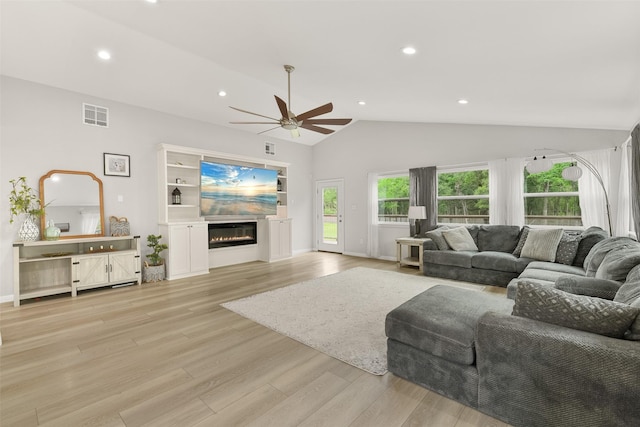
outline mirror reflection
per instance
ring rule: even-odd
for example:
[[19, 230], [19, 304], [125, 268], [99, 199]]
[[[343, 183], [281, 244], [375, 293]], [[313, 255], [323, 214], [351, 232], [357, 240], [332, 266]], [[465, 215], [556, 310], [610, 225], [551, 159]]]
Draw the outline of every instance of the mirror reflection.
[[40, 179], [40, 194], [41, 202], [46, 206], [45, 213], [41, 218], [41, 230], [45, 230], [49, 221], [53, 221], [61, 231], [60, 238], [95, 237], [104, 235], [104, 223], [102, 181], [90, 172], [53, 170]]

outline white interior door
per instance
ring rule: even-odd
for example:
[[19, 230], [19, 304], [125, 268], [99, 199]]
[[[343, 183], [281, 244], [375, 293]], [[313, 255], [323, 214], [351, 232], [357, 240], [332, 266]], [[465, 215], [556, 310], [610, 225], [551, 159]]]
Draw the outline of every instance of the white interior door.
[[316, 210], [316, 225], [317, 249], [321, 251], [325, 251], [341, 253], [344, 251], [344, 224], [343, 220], [344, 200], [343, 180], [332, 180], [330, 181], [319, 181], [316, 185], [317, 195]]

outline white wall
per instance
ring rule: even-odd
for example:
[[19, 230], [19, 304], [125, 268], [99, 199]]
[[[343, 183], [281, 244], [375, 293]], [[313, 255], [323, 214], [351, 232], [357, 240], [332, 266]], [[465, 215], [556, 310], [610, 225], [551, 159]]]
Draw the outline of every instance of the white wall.
[[[345, 185], [345, 253], [395, 259], [395, 238], [408, 235], [409, 226], [386, 225], [374, 228], [370, 237], [368, 227], [368, 173], [407, 171], [411, 168], [429, 166], [452, 166], [503, 158], [526, 157], [538, 154], [536, 148], [553, 148], [570, 152], [593, 150], [618, 146], [628, 138], [629, 131], [621, 131], [505, 126], [407, 123], [359, 121], [313, 147], [313, 172], [315, 180], [343, 178]], [[379, 253], [368, 254], [369, 239], [378, 239]], [[618, 155], [612, 155], [613, 171], [619, 163]], [[611, 182], [618, 182], [616, 177]]]
[[[29, 185], [37, 190], [40, 177], [53, 169], [91, 171], [103, 181], [104, 191], [105, 216], [127, 217], [131, 223], [132, 234], [141, 235], [145, 251], [147, 234], [158, 234], [156, 167], [156, 148], [159, 143], [166, 143], [290, 163], [288, 186], [288, 213], [293, 219], [293, 252], [309, 251], [312, 247], [313, 182], [310, 174], [312, 149], [307, 146], [153, 111], [7, 77], [2, 77], [0, 97], [0, 233], [0, 299], [7, 300], [13, 292], [12, 242], [16, 240], [19, 223], [9, 224], [8, 196], [10, 189], [9, 179], [26, 176]], [[104, 152], [131, 155], [131, 178], [103, 176], [103, 156]], [[109, 107], [110, 127], [106, 129], [84, 125], [81, 120], [83, 102]], [[276, 156], [264, 154], [264, 140], [276, 143]], [[123, 195], [124, 203], [117, 202], [118, 195]]]

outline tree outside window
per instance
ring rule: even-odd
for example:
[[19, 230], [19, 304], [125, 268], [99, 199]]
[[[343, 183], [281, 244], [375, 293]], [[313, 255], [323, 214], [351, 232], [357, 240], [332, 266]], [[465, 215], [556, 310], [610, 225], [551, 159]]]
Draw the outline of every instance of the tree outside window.
[[443, 172], [438, 174], [438, 223], [489, 224], [489, 176], [488, 169], [480, 169], [457, 172]]
[[579, 202], [578, 182], [566, 180], [561, 175], [563, 169], [571, 165], [570, 162], [555, 163], [549, 171], [531, 174], [525, 169], [524, 173], [525, 181], [524, 195], [525, 211], [525, 224], [532, 225], [577, 226], [582, 226], [581, 213]]
[[381, 177], [377, 179], [378, 199], [378, 222], [385, 223], [408, 223], [409, 195], [409, 175], [402, 175], [400, 176], [393, 176]]

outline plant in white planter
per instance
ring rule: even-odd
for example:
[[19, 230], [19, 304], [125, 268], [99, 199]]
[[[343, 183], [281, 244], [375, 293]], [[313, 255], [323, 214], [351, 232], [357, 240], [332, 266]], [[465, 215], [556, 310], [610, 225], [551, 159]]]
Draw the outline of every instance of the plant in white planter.
[[10, 180], [12, 189], [9, 195], [10, 217], [10, 223], [13, 223], [16, 217], [22, 217], [23, 221], [17, 236], [24, 241], [34, 241], [39, 239], [39, 229], [36, 222], [36, 218], [44, 214], [45, 209], [41, 204], [33, 189], [26, 184], [26, 177], [18, 177], [20, 178]]
[[153, 249], [153, 252], [147, 255], [149, 262], [145, 261], [143, 268], [143, 282], [153, 282], [165, 280], [165, 267], [164, 260], [160, 255], [162, 251], [168, 249], [168, 244], [160, 243], [161, 235], [156, 236], [152, 234], [147, 236], [147, 246]]

